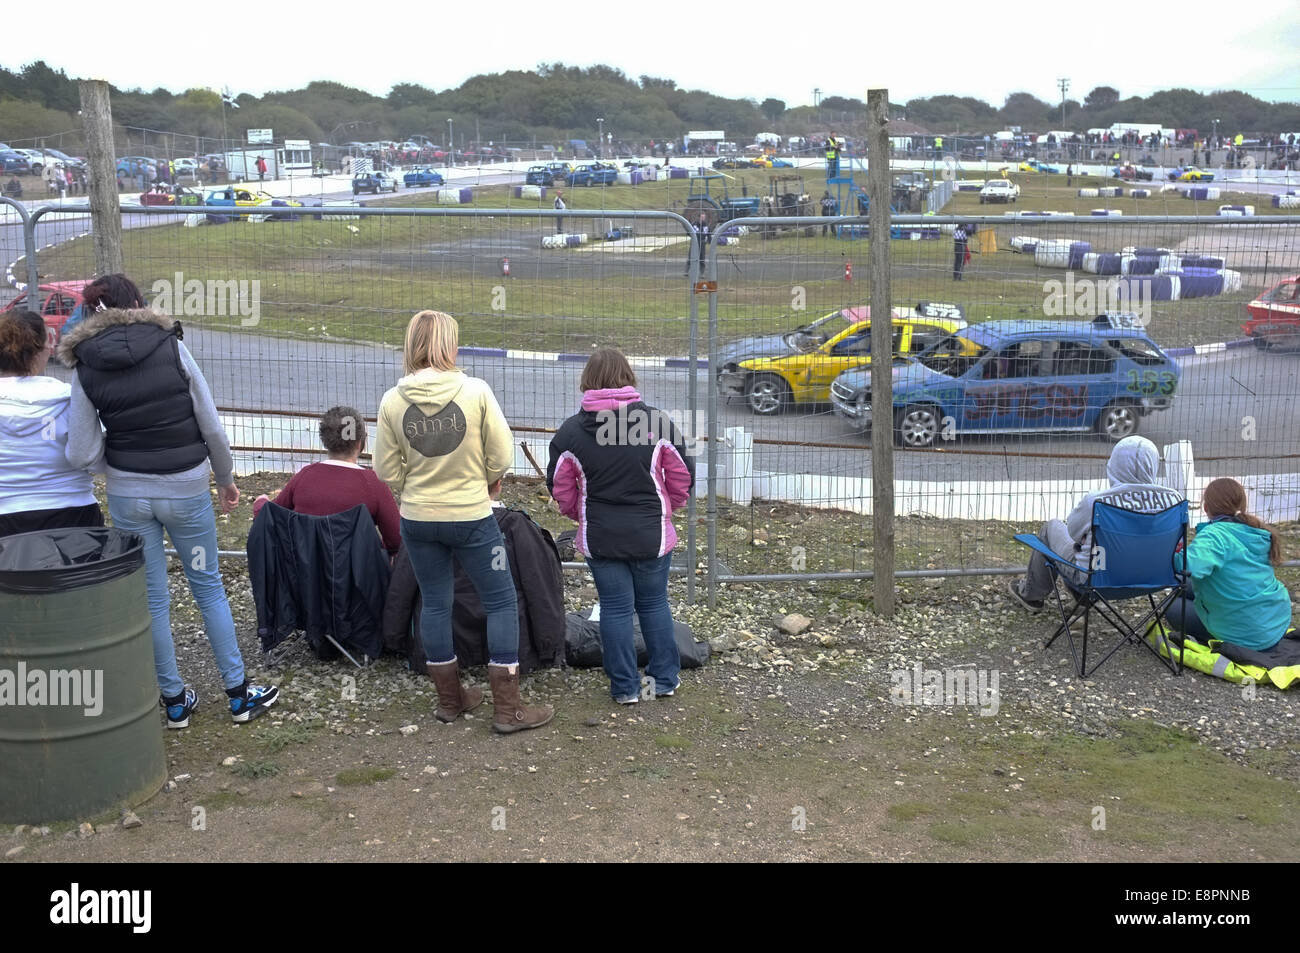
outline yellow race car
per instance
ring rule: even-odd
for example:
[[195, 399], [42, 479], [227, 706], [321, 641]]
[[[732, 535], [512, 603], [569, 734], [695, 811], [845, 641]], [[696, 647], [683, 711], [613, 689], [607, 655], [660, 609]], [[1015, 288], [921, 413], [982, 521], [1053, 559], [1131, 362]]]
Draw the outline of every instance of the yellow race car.
[[1214, 181], [1214, 173], [1193, 167], [1185, 167], [1178, 176], [1178, 181], [1191, 182]]
[[[870, 364], [870, 308], [863, 306], [834, 312], [780, 337], [779, 349], [764, 339], [745, 339], [747, 343], [764, 354], [741, 360], [740, 349], [722, 349], [717, 385], [723, 396], [743, 396], [753, 413], [766, 416], [778, 414], [795, 404], [830, 404], [830, 384], [844, 371]], [[892, 308], [892, 351], [895, 358], [917, 353], [967, 325], [960, 305], [921, 302], [915, 307]]]
[[232, 185], [219, 188], [210, 189], [205, 200], [205, 204], [214, 205], [234, 205], [240, 207], [250, 207], [270, 204], [273, 197], [266, 192], [245, 187]]

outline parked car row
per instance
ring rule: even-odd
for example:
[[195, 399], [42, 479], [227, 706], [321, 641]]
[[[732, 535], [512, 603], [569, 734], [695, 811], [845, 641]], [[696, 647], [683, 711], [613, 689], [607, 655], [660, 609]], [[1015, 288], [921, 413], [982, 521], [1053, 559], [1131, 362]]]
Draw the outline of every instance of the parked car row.
[[85, 159], [69, 156], [58, 149], [19, 149], [6, 147], [0, 150], [0, 172], [11, 174], [26, 174], [41, 175], [50, 164], [62, 168], [80, 169], [85, 167]]
[[[891, 318], [892, 427], [896, 444], [909, 448], [925, 448], [960, 435], [986, 433], [1095, 432], [1113, 441], [1137, 432], [1142, 417], [1171, 407], [1181, 375], [1180, 367], [1150, 339], [1136, 315], [1109, 311], [1090, 321], [994, 320], [967, 326], [959, 306], [921, 302], [914, 308], [894, 308]], [[783, 335], [742, 339], [723, 348], [715, 385], [723, 397], [743, 396], [752, 413], [774, 415], [799, 404], [830, 404], [834, 412], [864, 432], [872, 427], [870, 312], [864, 307], [834, 312]]]

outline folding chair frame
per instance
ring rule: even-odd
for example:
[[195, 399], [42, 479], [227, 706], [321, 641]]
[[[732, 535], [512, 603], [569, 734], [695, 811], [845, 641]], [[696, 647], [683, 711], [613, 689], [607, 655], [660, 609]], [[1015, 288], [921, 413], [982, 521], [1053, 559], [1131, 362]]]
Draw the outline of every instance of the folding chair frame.
[[[1168, 648], [1167, 657], [1145, 639], [1140, 631], [1152, 621], [1160, 619], [1176, 597], [1186, 595], [1186, 572], [1173, 571], [1180, 584], [1170, 588], [1157, 605], [1156, 591], [1146, 587], [1133, 587], [1133, 596], [1114, 595], [1114, 586], [1110, 598], [1092, 586], [1092, 576], [1101, 570], [1079, 567], [1073, 560], [1056, 554], [1035, 534], [1017, 534], [1014, 539], [1045, 557], [1053, 582], [1053, 594], [1062, 621], [1043, 647], [1048, 650], [1062, 634], [1066, 635], [1077, 676], [1086, 679], [1128, 643], [1140, 643], [1176, 676], [1182, 673], [1184, 650], [1182, 640], [1178, 639], [1179, 657], [1176, 663], [1167, 636], [1157, 633], [1157, 640]], [[1095, 611], [1121, 635], [1119, 641], [1089, 668], [1087, 655], [1091, 615]], [[1111, 601], [1147, 596], [1150, 607], [1134, 626], [1125, 619]], [[1058, 581], [1076, 598], [1073, 607], [1067, 612]], [[1180, 549], [1186, 549], [1187, 524], [1184, 520], [1180, 535]], [[1083, 628], [1078, 646], [1072, 626], [1081, 619]], [[1185, 630], [1186, 598], [1182, 602], [1184, 630]], [[1092, 538], [1096, 538], [1094, 517]]]

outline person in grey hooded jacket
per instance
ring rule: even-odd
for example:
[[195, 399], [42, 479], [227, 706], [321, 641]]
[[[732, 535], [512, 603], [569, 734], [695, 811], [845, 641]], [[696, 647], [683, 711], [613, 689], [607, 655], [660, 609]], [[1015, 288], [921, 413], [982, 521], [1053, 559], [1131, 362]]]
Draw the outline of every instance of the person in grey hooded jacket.
[[[1160, 462], [1158, 448], [1147, 438], [1135, 435], [1120, 440], [1113, 448], [1106, 467], [1110, 487], [1084, 496], [1065, 520], [1048, 520], [1037, 534], [1059, 556], [1072, 560], [1081, 569], [1088, 569], [1092, 555], [1091, 529], [1093, 504], [1099, 500], [1111, 505], [1138, 512], [1155, 513], [1177, 504], [1184, 498], [1176, 491], [1156, 482]], [[1045, 556], [1033, 553], [1025, 576], [1011, 579], [1008, 589], [1014, 600], [1031, 612], [1041, 611], [1045, 597], [1052, 592], [1054, 581]]]

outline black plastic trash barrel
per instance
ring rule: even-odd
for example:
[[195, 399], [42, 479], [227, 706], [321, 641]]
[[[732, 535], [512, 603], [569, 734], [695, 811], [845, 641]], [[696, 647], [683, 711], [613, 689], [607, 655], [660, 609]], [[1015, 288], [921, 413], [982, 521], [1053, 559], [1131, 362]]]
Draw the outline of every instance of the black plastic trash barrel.
[[29, 824], [91, 817], [116, 807], [138, 804], [158, 791], [167, 776], [145, 580], [142, 538], [116, 528], [70, 528], [0, 537], [0, 822]]

